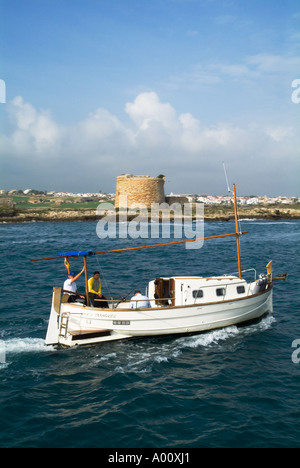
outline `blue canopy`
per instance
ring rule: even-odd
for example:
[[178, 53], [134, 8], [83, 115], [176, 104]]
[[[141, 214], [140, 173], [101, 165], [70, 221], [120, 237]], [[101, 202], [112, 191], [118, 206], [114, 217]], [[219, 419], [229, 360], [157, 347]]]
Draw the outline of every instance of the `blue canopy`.
[[94, 252], [90, 250], [86, 251], [77, 251], [62, 253], [58, 253], [58, 256], [65, 257], [85, 257], [94, 255]]

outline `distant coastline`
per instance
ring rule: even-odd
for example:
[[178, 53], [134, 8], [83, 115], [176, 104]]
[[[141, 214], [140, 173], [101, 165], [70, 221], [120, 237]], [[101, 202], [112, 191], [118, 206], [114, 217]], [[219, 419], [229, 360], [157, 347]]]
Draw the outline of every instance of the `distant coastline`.
[[[0, 194], [0, 223], [48, 222], [83, 221], [96, 221], [101, 219], [104, 215], [97, 213], [97, 209], [101, 202], [110, 203], [113, 211], [114, 209], [114, 198], [113, 194], [108, 195], [104, 194], [98, 194], [98, 196], [81, 196], [67, 195], [55, 196], [43, 193], [29, 194]], [[300, 203], [298, 199], [292, 202], [282, 197], [280, 202], [272, 204], [270, 199], [263, 199], [258, 203], [249, 203], [249, 200], [253, 202], [253, 197], [248, 197], [245, 203], [244, 197], [241, 197], [238, 210], [240, 219], [266, 219], [270, 220], [291, 219], [300, 219]], [[223, 202], [219, 202], [221, 197], [215, 197], [215, 202], [211, 203], [212, 196], [209, 196], [201, 202], [204, 204], [204, 217], [205, 221], [229, 221], [234, 219], [233, 206], [230, 199], [224, 198]], [[197, 204], [193, 198], [189, 201], [195, 214]], [[137, 214], [131, 217], [131, 219], [135, 218]], [[172, 199], [176, 199], [176, 195]]]
[[[105, 216], [97, 215], [96, 210], [86, 209], [71, 210], [66, 209], [46, 210], [27, 209], [26, 210], [3, 213], [0, 216], [0, 223], [14, 223], [37, 222], [55, 222], [86, 221], [96, 221], [101, 219]], [[267, 207], [262, 206], [256, 207], [239, 207], [239, 215], [240, 219], [253, 219], [270, 220], [293, 219], [300, 219], [300, 206], [287, 205], [284, 208], [275, 206]], [[204, 220], [208, 222], [211, 221], [230, 221], [234, 219], [234, 215], [231, 207], [213, 207], [207, 206], [204, 211]], [[128, 218], [129, 221], [135, 218], [137, 215]], [[174, 220], [174, 216], [171, 215], [171, 220]], [[192, 219], [197, 219], [194, 215]], [[116, 218], [118, 222], [118, 213]]]

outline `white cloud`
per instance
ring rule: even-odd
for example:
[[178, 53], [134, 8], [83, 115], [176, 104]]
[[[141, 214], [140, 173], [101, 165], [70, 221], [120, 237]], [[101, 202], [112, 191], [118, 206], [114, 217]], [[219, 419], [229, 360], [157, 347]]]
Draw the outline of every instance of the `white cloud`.
[[134, 102], [126, 104], [126, 111], [129, 116], [136, 124], [139, 130], [147, 130], [151, 124], [158, 124], [165, 128], [174, 128], [177, 124], [177, 115], [175, 109], [168, 103], [161, 103], [158, 96], [155, 92], [150, 92], [138, 95]]
[[298, 186], [293, 175], [298, 171], [300, 140], [296, 128], [290, 125], [268, 123], [264, 126], [251, 122], [241, 125], [224, 122], [218, 122], [209, 126], [197, 119], [190, 113], [178, 114], [171, 104], [162, 102], [156, 92], [140, 93], [134, 101], [126, 104], [125, 110], [130, 119], [130, 123], [124, 123], [104, 108], [97, 109], [76, 125], [67, 127], [60, 126], [53, 120], [48, 112], [38, 110], [20, 97], [14, 99], [8, 106], [11, 122], [10, 131], [0, 135], [0, 143], [2, 174], [1, 184], [6, 188], [31, 186], [37, 188], [94, 191], [100, 189], [107, 191], [114, 191], [116, 176], [122, 173], [130, 173], [156, 175], [163, 172], [170, 182], [166, 189], [175, 192], [222, 192], [225, 187], [221, 162], [226, 159], [229, 172], [241, 186], [241, 193], [292, 193]]
[[294, 77], [300, 68], [300, 58], [297, 56], [287, 56], [261, 53], [254, 55], [248, 56], [239, 62], [235, 63], [228, 63], [221, 61], [208, 62], [194, 65], [190, 72], [186, 71], [176, 76], [172, 76], [168, 82], [168, 86], [178, 88], [183, 87], [191, 87], [198, 88], [210, 86], [215, 86], [221, 83], [233, 81], [240, 84], [252, 82], [257, 83], [265, 80], [267, 85], [269, 84], [271, 75], [273, 83], [282, 82], [282, 76]]
[[37, 154], [43, 155], [48, 149], [52, 149], [54, 144], [60, 137], [61, 131], [56, 123], [53, 121], [48, 113], [44, 111], [39, 112], [30, 104], [25, 102], [21, 96], [14, 98], [9, 107], [11, 117], [15, 122], [16, 128], [12, 138], [12, 140], [16, 150], [22, 151], [22, 147], [30, 148]]
[[254, 68], [260, 75], [264, 75], [275, 74], [280, 76], [283, 74], [290, 74], [299, 69], [300, 65], [300, 58], [293, 56], [285, 56], [270, 54], [263, 53], [252, 56], [249, 56], [246, 60], [246, 62], [249, 66]]
[[277, 142], [281, 142], [286, 141], [290, 138], [293, 138], [293, 135], [294, 131], [292, 127], [288, 127], [278, 126], [269, 127], [267, 126], [265, 130], [266, 134], [270, 136], [271, 138]]

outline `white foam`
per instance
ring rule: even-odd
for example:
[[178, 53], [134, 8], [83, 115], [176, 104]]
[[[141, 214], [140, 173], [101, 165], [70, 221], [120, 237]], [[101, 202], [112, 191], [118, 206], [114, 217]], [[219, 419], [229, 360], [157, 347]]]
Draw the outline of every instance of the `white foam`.
[[250, 222], [253, 224], [262, 225], [260, 226], [272, 225], [276, 225], [278, 224], [283, 225], [288, 225], [295, 224], [295, 222], [291, 221], [286, 221], [280, 220], [278, 221], [274, 220], [266, 221], [262, 219], [261, 220], [257, 219], [243, 219], [242, 218], [241, 223], [246, 222]]
[[9, 364], [7, 363], [0, 363], [0, 371], [4, 369], [8, 368]]
[[276, 320], [273, 315], [269, 315], [262, 319], [259, 323], [239, 328], [235, 326], [233, 326], [209, 332], [199, 335], [194, 336], [187, 338], [182, 338], [179, 340], [181, 348], [193, 348], [202, 347], [207, 348], [219, 344], [220, 341], [225, 341], [234, 337], [238, 335], [247, 335], [258, 332], [268, 330]]
[[114, 359], [118, 356], [117, 355], [116, 353], [111, 353], [100, 357], [99, 362], [102, 361], [109, 361], [110, 359]]
[[194, 336], [187, 338], [181, 338], [182, 342], [181, 344], [182, 348], [187, 348], [208, 347], [219, 343], [219, 341], [224, 341], [238, 334], [239, 334], [239, 330], [236, 326], [232, 326], [226, 328], [205, 333], [200, 335]]
[[154, 356], [154, 361], [158, 363], [164, 362], [168, 362], [168, 357], [164, 356], [156, 356], [155, 358]]
[[29, 353], [46, 352], [53, 351], [55, 348], [51, 346], [46, 346], [45, 340], [36, 338], [14, 338], [4, 341], [6, 354], [16, 354]]
[[256, 324], [252, 325], [249, 326], [244, 328], [245, 333], [250, 334], [248, 333], [253, 333], [259, 331], [263, 331], [267, 330], [276, 322], [276, 318], [272, 315], [267, 315], [269, 316], [264, 317], [261, 321]]
[[186, 351], [190, 349], [209, 349], [215, 350], [228, 345], [233, 347], [242, 342], [245, 337], [257, 333], [263, 332], [269, 329], [276, 320], [271, 314], [261, 320], [259, 323], [243, 327], [239, 327], [233, 326], [221, 329], [210, 331], [199, 335], [187, 336], [182, 337], [172, 340], [170, 339], [165, 342], [161, 339], [157, 341], [146, 341], [127, 342], [122, 349], [103, 355], [97, 355], [95, 359], [90, 361], [90, 366], [97, 366], [105, 364], [113, 366], [115, 372], [125, 374], [123, 373], [133, 372], [138, 374], [145, 373], [151, 373], [154, 365], [162, 365], [176, 359]]

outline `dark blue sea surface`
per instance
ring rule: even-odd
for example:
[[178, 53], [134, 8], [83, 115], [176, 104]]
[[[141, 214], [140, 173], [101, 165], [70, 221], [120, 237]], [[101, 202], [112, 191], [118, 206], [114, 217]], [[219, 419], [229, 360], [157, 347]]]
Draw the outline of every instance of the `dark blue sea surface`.
[[[288, 282], [276, 282], [274, 289], [274, 315], [266, 317], [257, 323], [239, 328], [233, 327], [193, 336], [160, 338], [118, 342], [72, 349], [59, 349], [44, 346], [53, 286], [61, 286], [67, 275], [62, 260], [33, 263], [29, 259], [51, 256], [66, 250], [101, 250], [153, 243], [152, 239], [98, 239], [95, 222], [0, 224], [1, 275], [0, 280], [0, 344], [3, 362], [0, 366], [0, 447], [194, 448], [209, 447], [300, 447], [300, 365], [292, 360], [294, 340], [300, 340], [300, 312], [299, 289], [300, 267], [300, 221], [246, 221], [242, 222], [242, 229], [250, 232], [241, 239], [243, 269], [256, 268], [258, 273], [264, 272], [268, 260], [273, 260], [275, 273], [289, 272]], [[89, 272], [101, 268], [103, 291], [107, 298], [114, 292], [130, 296], [135, 288], [145, 288], [149, 280], [162, 275], [204, 275], [232, 273], [237, 271], [235, 238], [206, 241], [200, 250], [187, 250], [184, 245], [99, 256], [89, 259]], [[212, 222], [205, 225], [205, 236], [235, 231], [233, 223]], [[71, 260], [72, 269], [79, 272], [82, 267], [82, 260]], [[82, 291], [84, 282], [82, 277], [77, 283]]]

